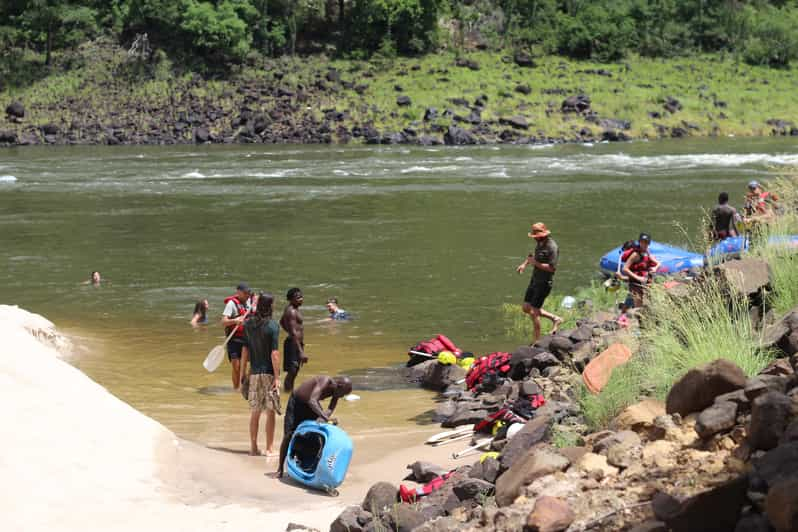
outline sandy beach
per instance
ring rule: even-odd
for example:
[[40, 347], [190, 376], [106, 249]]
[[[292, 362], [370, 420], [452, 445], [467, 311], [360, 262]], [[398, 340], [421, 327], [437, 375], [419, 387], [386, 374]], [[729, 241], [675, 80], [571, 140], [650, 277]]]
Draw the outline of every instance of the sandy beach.
[[217, 450], [178, 438], [169, 429], [129, 406], [61, 358], [69, 344], [45, 318], [15, 307], [0, 305], [0, 397], [5, 406], [0, 412], [0, 423], [5, 427], [0, 456], [0, 474], [8, 482], [0, 501], [0, 511], [5, 530], [188, 530], [284, 530], [289, 522], [301, 523], [324, 531], [346, 505], [359, 503], [370, 485], [379, 480], [399, 481], [406, 473], [405, 465], [422, 458], [445, 467], [458, 465], [449, 457], [454, 448], [428, 448], [420, 444], [439, 427], [354, 435], [355, 455], [339, 497], [334, 498], [273, 477], [276, 460]]

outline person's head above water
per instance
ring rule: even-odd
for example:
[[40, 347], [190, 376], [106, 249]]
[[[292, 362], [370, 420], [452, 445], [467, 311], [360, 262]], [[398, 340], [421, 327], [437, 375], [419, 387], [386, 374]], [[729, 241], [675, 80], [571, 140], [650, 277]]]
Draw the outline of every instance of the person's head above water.
[[196, 302], [193, 313], [196, 314], [200, 314], [204, 318], [206, 315], [209, 308], [209, 304], [207, 299], [203, 299]]
[[721, 192], [718, 197], [718, 203], [722, 205], [727, 204], [729, 200], [729, 196], [727, 192]]
[[338, 306], [338, 302], [337, 298], [333, 297], [332, 297], [327, 300], [326, 306], [327, 310], [331, 313], [335, 313], [339, 308]]
[[333, 378], [333, 382], [335, 385], [335, 390], [332, 394], [336, 397], [344, 397], [352, 392], [352, 383], [349, 377], [345, 376], [337, 376]]
[[302, 292], [299, 288], [294, 287], [288, 290], [286, 297], [287, 301], [288, 301], [293, 305], [298, 307], [302, 305], [304, 298]]
[[92, 271], [90, 275], [90, 282], [94, 284], [100, 284], [101, 280], [101, 276], [99, 271]]
[[256, 314], [257, 317], [263, 319], [271, 319], [273, 311], [273, 304], [274, 298], [270, 293], [260, 292], [257, 299]]

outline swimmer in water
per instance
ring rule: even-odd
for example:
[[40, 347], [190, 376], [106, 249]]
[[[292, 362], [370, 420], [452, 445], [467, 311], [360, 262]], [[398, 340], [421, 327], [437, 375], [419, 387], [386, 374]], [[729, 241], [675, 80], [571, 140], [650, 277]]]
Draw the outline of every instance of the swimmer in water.
[[88, 280], [83, 282], [82, 284], [87, 285], [99, 286], [101, 283], [102, 279], [99, 271], [92, 271]]
[[209, 308], [209, 304], [207, 299], [203, 299], [196, 302], [194, 309], [193, 314], [191, 321], [191, 326], [197, 326], [201, 324], [207, 324], [208, 320], [207, 315]]
[[337, 298], [333, 297], [327, 300], [326, 307], [329, 313], [329, 319], [336, 321], [344, 321], [350, 319], [350, 315], [346, 310], [342, 309], [338, 306], [338, 302]]

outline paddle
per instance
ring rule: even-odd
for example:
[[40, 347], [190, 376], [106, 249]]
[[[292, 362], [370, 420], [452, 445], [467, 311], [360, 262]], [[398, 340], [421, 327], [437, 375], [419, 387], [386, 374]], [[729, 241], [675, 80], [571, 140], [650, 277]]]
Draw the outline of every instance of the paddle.
[[[203, 362], [203, 367], [209, 372], [214, 372], [220, 365], [223, 360], [225, 352], [225, 348], [234, 334], [241, 325], [236, 325], [225, 340], [223, 344], [215, 346], [208, 354]], [[248, 309], [243, 316], [246, 317], [249, 313]]]
[[452, 454], [452, 459], [458, 459], [467, 456], [476, 452], [489, 446], [492, 441], [492, 438], [484, 438], [476, 443], [476, 445], [469, 447], [458, 452]]

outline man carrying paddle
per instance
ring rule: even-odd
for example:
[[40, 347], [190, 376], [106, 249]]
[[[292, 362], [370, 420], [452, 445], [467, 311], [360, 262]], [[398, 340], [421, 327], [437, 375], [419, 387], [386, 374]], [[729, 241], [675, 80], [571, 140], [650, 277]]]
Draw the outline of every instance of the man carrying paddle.
[[289, 303], [285, 308], [279, 323], [287, 334], [283, 347], [283, 365], [286, 372], [284, 383], [285, 392], [291, 392], [294, 386], [294, 382], [301, 365], [308, 362], [308, 358], [304, 351], [304, 320], [300, 308], [304, 300], [302, 292], [299, 288], [291, 288], [287, 293], [287, 299]]
[[[284, 435], [281, 445], [277, 478], [281, 478], [284, 470], [284, 464], [290, 442], [294, 432], [303, 421], [310, 420], [316, 420], [321, 423], [330, 422], [336, 423], [336, 420], [331, 417], [337, 405], [339, 399], [352, 392], [352, 384], [350, 378], [343, 376], [339, 376], [332, 378], [322, 375], [303, 382], [290, 396], [285, 412], [284, 421]], [[322, 407], [320, 402], [328, 397], [332, 398], [326, 411]]]
[[[243, 323], [247, 342], [242, 351], [241, 364], [241, 384], [249, 383], [248, 399], [251, 409], [250, 428], [251, 455], [260, 455], [257, 442], [260, 414], [266, 410], [266, 456], [272, 456], [275, 424], [275, 412], [280, 413], [280, 401], [279, 386], [280, 364], [278, 345], [279, 327], [272, 317], [273, 296], [267, 293], [259, 293], [255, 312]], [[247, 376], [247, 363], [251, 367]]]
[[557, 243], [549, 236], [550, 232], [543, 223], [539, 222], [532, 225], [528, 237], [536, 240], [536, 248], [516, 269], [519, 274], [523, 273], [527, 265], [533, 265], [534, 269], [529, 285], [526, 291], [522, 308], [523, 312], [530, 315], [533, 322], [534, 332], [533, 344], [540, 339], [541, 333], [540, 316], [552, 320], [553, 326], [551, 333], [555, 333], [562, 322], [562, 318], [546, 311], [542, 307], [545, 300], [551, 291], [559, 256]]
[[235, 333], [227, 344], [228, 357], [232, 366], [232, 380], [234, 389], [238, 390], [240, 383], [240, 361], [245, 341], [245, 335], [242, 325], [248, 310], [247, 306], [251, 291], [249, 286], [243, 282], [238, 284], [235, 294], [225, 299], [225, 305], [222, 315], [221, 323], [225, 330], [225, 335], [230, 335], [235, 329]]

